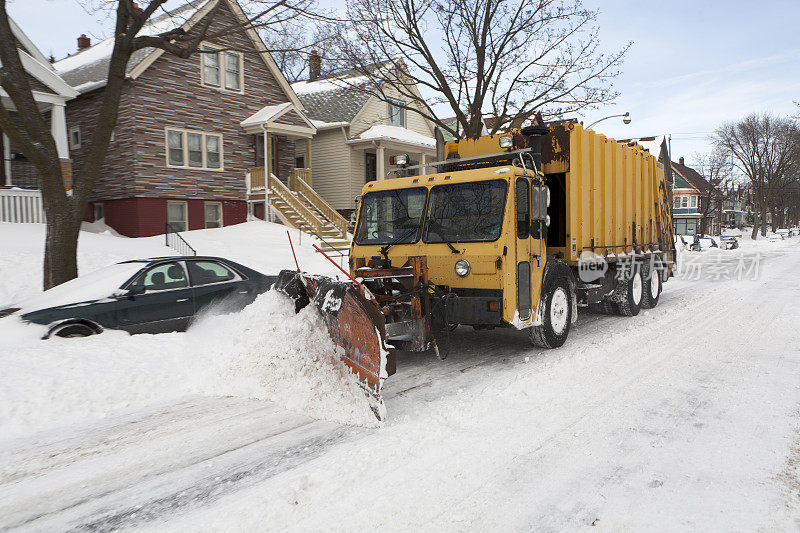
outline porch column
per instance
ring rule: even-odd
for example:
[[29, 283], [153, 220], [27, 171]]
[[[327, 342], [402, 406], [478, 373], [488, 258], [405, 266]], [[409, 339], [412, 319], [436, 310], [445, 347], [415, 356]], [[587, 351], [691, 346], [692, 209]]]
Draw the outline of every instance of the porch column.
[[51, 134], [56, 144], [58, 155], [60, 159], [69, 159], [68, 140], [65, 115], [65, 105], [62, 103], [53, 103], [51, 110]]
[[377, 180], [385, 180], [385, 162], [384, 164], [385, 151], [383, 145], [378, 141], [376, 148], [376, 175]]
[[311, 172], [312, 177], [313, 175], [313, 171], [311, 171], [312, 167], [312, 139], [307, 137], [306, 142], [306, 166]]
[[419, 174], [422, 175], [427, 174], [427, 168], [425, 167], [426, 161], [426, 154], [424, 153], [420, 153], [420, 164], [421, 166]]
[[270, 198], [270, 170], [271, 165], [270, 150], [270, 135], [264, 128], [264, 158], [265, 184], [265, 217], [267, 222], [272, 222]]
[[4, 166], [5, 181], [5, 185], [10, 186], [12, 185], [11, 167], [11, 163], [10, 159], [11, 155], [10, 146], [10, 140], [5, 133], [2, 134], [3, 148], [3, 154], [2, 154]]

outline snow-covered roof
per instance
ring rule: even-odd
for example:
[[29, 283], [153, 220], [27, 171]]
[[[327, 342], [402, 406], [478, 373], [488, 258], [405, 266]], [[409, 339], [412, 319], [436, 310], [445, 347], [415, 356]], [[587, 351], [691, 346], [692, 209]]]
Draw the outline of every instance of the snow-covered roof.
[[289, 102], [285, 102], [285, 103], [274, 105], [264, 107], [240, 123], [244, 127], [250, 125], [265, 123], [275, 118], [281, 114], [281, 112], [293, 105]]
[[319, 130], [329, 129], [333, 128], [337, 128], [349, 125], [349, 122], [345, 122], [341, 121], [337, 122], [327, 122], [319, 120], [311, 120], [312, 124]]
[[356, 140], [382, 140], [397, 141], [405, 143], [428, 147], [435, 147], [436, 143], [435, 139], [405, 128], [391, 125], [375, 125], [363, 132]]
[[[114, 45], [114, 37], [109, 37], [93, 46], [58, 61], [52, 64], [56, 71], [73, 87], [81, 92], [85, 92], [104, 86], [106, 82], [110, 60]], [[193, 0], [171, 11], [165, 13], [148, 21], [142, 28], [137, 35], [156, 35], [183, 26], [208, 3], [217, 0]], [[128, 74], [156, 49], [145, 48], [136, 51], [132, 54], [127, 67]]]

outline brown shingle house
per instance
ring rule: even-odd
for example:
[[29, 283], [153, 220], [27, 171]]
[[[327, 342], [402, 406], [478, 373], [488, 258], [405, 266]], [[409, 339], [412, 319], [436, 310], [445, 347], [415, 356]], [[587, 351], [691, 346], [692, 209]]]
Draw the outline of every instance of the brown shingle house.
[[[196, 0], [148, 22], [141, 33], [159, 33], [179, 26], [191, 34], [219, 1], [220, 5], [206, 34], [214, 35], [234, 26], [238, 28], [202, 43], [204, 53], [183, 59], [156, 49], [145, 49], [135, 52], [128, 65], [128, 77], [122, 93], [119, 116], [107, 157], [92, 196], [87, 220], [102, 219], [121, 234], [133, 237], [149, 236], [163, 233], [167, 222], [178, 231], [232, 225], [248, 219], [246, 173], [252, 166], [267, 166], [273, 174], [285, 180], [298, 163], [304, 167], [310, 138], [317, 131], [304, 114], [302, 105], [254, 30], [237, 26], [246, 18], [236, 0]], [[79, 40], [79, 52], [53, 64], [58, 74], [81, 94], [66, 106], [70, 156], [79, 164], [102, 99], [113, 37], [90, 47], [84, 35]]]

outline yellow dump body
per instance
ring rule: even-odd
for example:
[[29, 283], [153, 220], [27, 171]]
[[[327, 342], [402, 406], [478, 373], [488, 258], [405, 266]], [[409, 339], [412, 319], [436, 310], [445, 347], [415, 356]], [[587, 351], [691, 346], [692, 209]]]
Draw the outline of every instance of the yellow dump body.
[[574, 123], [554, 127], [552, 133], [542, 139], [543, 167], [551, 193], [551, 225], [548, 237], [548, 254], [555, 254], [561, 252], [570, 264], [575, 264], [582, 251], [587, 250], [613, 258], [623, 252], [659, 250], [667, 252], [672, 248], [672, 225], [663, 166], [654, 156], [637, 144], [624, 144]]

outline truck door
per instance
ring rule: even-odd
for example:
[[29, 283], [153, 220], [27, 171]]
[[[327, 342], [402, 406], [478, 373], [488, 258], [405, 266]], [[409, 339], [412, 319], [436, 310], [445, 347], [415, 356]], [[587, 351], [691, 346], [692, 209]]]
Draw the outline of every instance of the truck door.
[[523, 322], [528, 321], [531, 317], [532, 310], [531, 289], [532, 270], [531, 265], [531, 242], [530, 235], [531, 223], [530, 200], [530, 180], [525, 177], [517, 177], [515, 184], [516, 235], [517, 281], [517, 307], [519, 314], [519, 320]]
[[[517, 301], [520, 321], [525, 322], [534, 318], [532, 314], [536, 312], [541, 286], [542, 277], [545, 264], [545, 246], [544, 237], [546, 230], [543, 220], [547, 214], [546, 198], [541, 187], [531, 188], [530, 179], [525, 177], [517, 177], [515, 185], [516, 231], [517, 284]], [[533, 191], [538, 194], [532, 196]]]

